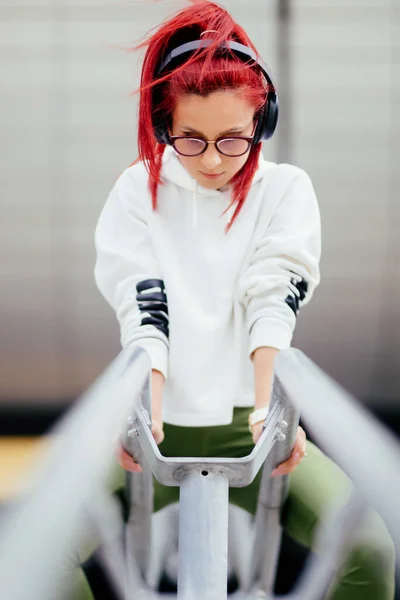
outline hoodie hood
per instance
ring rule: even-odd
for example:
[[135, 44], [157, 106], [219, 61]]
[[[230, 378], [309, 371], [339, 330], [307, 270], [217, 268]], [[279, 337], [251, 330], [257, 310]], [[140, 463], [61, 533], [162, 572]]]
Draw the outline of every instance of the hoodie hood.
[[[228, 183], [220, 190], [215, 190], [206, 188], [198, 183], [188, 172], [181, 163], [175, 151], [172, 146], [167, 146], [162, 157], [162, 163], [161, 176], [178, 187], [186, 190], [190, 193], [192, 201], [192, 224], [194, 228], [197, 226], [198, 208], [198, 197], [202, 196], [219, 198], [226, 197], [226, 209], [232, 203], [231, 192], [232, 186]], [[262, 178], [271, 166], [269, 162], [264, 160], [262, 153], [260, 153], [257, 171], [254, 176], [251, 185], [253, 185]], [[231, 220], [236, 207], [234, 203], [225, 214], [228, 225]]]

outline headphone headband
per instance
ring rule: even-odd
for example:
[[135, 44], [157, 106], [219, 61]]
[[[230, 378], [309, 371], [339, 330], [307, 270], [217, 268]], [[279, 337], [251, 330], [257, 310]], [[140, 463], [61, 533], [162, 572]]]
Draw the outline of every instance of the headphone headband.
[[[185, 54], [192, 55], [197, 49], [209, 47], [214, 42], [208, 39], [206, 40], [197, 40], [185, 43], [172, 50], [165, 58], [159, 66], [157, 70], [156, 77], [159, 77], [162, 72], [171, 62], [179, 60], [181, 64], [185, 60], [181, 60]], [[227, 40], [222, 42], [219, 47], [225, 48], [229, 48], [245, 62], [250, 58], [254, 60], [260, 67], [268, 82], [274, 89], [273, 83], [268, 71], [269, 71], [268, 67], [264, 61], [260, 59], [252, 49], [240, 43], [231, 40]]]
[[[225, 40], [217, 47], [231, 50], [243, 63], [247, 63], [251, 59], [259, 66], [269, 85], [272, 89], [268, 91], [266, 102], [261, 110], [259, 119], [254, 136], [254, 143], [271, 138], [277, 125], [278, 113], [278, 100], [269, 70], [267, 64], [257, 56], [255, 52], [247, 46], [232, 40]], [[176, 66], [183, 64], [186, 58], [189, 58], [196, 50], [209, 47], [214, 41], [209, 39], [197, 39], [199, 40], [190, 41], [173, 48], [157, 67], [155, 77], [159, 78], [168, 66], [171, 71]], [[166, 144], [170, 144], [168, 129], [163, 119], [153, 118], [153, 124], [155, 133], [157, 140], [161, 143]], [[153, 107], [155, 104], [156, 90], [153, 94]]]

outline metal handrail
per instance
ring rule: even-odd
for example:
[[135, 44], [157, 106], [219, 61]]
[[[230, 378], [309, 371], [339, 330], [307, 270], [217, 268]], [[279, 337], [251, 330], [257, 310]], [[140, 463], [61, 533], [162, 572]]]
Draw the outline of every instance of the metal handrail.
[[[125, 439], [125, 447], [139, 461], [144, 458], [147, 468], [147, 478], [152, 473], [161, 484], [168, 486], [180, 486], [179, 535], [179, 555], [178, 600], [194, 600], [201, 589], [201, 600], [222, 600], [226, 595], [228, 540], [227, 532], [228, 522], [228, 487], [245, 487], [252, 482], [263, 464], [266, 477], [270, 480], [267, 487], [268, 507], [261, 496], [261, 507], [266, 506], [271, 520], [271, 510], [275, 520], [279, 520], [279, 511], [287, 494], [287, 477], [270, 479], [270, 473], [275, 466], [289, 457], [294, 443], [298, 421], [298, 413], [277, 390], [275, 384], [270, 409], [264, 424], [264, 431], [250, 455], [240, 458], [198, 457], [163, 457], [160, 452], [150, 432], [151, 420], [150, 396], [147, 389], [138, 403], [135, 416]], [[137, 551], [149, 545], [149, 513], [143, 514], [143, 506], [151, 506], [151, 489], [145, 474], [139, 481], [135, 475], [128, 477], [131, 494], [131, 515], [133, 531], [126, 532], [132, 549], [131, 561], [139, 564], [142, 575], [146, 579], [146, 563]], [[279, 547], [280, 525], [273, 530], [274, 543], [269, 537], [268, 559], [266, 564], [270, 565], [268, 580], [272, 582]], [[266, 560], [265, 545], [259, 552]], [[137, 507], [135, 501], [135, 495], [140, 500]], [[141, 513], [141, 520], [135, 516]], [[265, 564], [262, 572], [265, 576]]]
[[150, 432], [148, 413], [139, 402], [136, 415], [136, 426], [141, 448], [154, 475], [161, 484], [167, 486], [178, 486], [181, 479], [187, 471], [195, 468], [213, 470], [228, 477], [230, 487], [244, 487], [251, 484], [276, 442], [276, 431], [283, 419], [284, 408], [281, 403], [276, 403], [269, 412], [265, 424], [265, 428], [260, 440], [249, 455], [241, 458], [197, 457], [163, 457]]
[[138, 348], [122, 351], [101, 376], [75, 404], [54, 429], [52, 439], [45, 457], [36, 469], [27, 494], [1, 516], [0, 525], [0, 598], [16, 600], [43, 600], [56, 597], [55, 586], [62, 586], [60, 569], [62, 557], [66, 556], [72, 544], [82, 537], [82, 518], [86, 519], [87, 513], [94, 517], [91, 505], [102, 496], [106, 478], [115, 463], [115, 451], [123, 432], [128, 416], [132, 411], [151, 368], [148, 353]]
[[[29, 491], [0, 521], [0, 597], [16, 600], [46, 600], [54, 597], [55, 585], [61, 585], [60, 572], [61, 559], [81, 536], [80, 525], [88, 510], [106, 542], [106, 562], [121, 598], [131, 598], [136, 588], [143, 585], [146, 557], [136, 549], [134, 557], [143, 556], [134, 565], [128, 560], [129, 578], [116, 557], [115, 532], [122, 525], [115, 507], [104, 495], [105, 482], [114, 462], [114, 452], [129, 420], [131, 433], [142, 445], [143, 457], [160, 474], [164, 468], [170, 485], [180, 478], [183, 495], [189, 498], [213, 487], [213, 479], [223, 481], [220, 494], [225, 498], [229, 477], [236, 486], [253, 478], [255, 462], [260, 462], [260, 455], [267, 454], [258, 504], [267, 507], [269, 523], [274, 522], [272, 530], [265, 529], [255, 542], [254, 557], [266, 552], [265, 538], [275, 536], [273, 563], [259, 565], [253, 573], [269, 595], [274, 576], [279, 534], [279, 513], [285, 494], [285, 478], [269, 478], [270, 470], [286, 456], [294, 438], [282, 432], [283, 418], [290, 421], [288, 430], [296, 422], [298, 408], [308, 429], [318, 444], [349, 476], [356, 488], [348, 506], [341, 509], [320, 533], [321, 547], [329, 549], [326, 554], [311, 561], [297, 587], [289, 597], [296, 600], [317, 598], [331, 581], [348, 538], [338, 538], [337, 531], [345, 528], [351, 538], [357, 524], [355, 518], [367, 502], [378, 510], [388, 526], [395, 543], [400, 546], [400, 515], [395, 508], [400, 496], [400, 446], [395, 438], [354, 399], [299, 351], [294, 349], [282, 350], [276, 359], [273, 398], [266, 430], [251, 456], [237, 461], [211, 460], [167, 459], [161, 456], [149, 433], [149, 424], [141, 402], [136, 410], [136, 399], [140, 396], [149, 398], [150, 361], [146, 353], [137, 348], [122, 351], [104, 374], [82, 397], [53, 431], [56, 435], [48, 454], [37, 470]], [[148, 515], [151, 511], [136, 486], [136, 499]], [[200, 479], [196, 472], [206, 464], [211, 476]], [[272, 443], [271, 427], [284, 444]], [[115, 525], [106, 530], [102, 516]], [[381, 494], [390, 480], [390, 494]], [[186, 535], [185, 544], [190, 548], [191, 536]], [[190, 515], [189, 502], [185, 502], [186, 515]], [[242, 473], [239, 477], [232, 472], [237, 469]], [[245, 463], [249, 472], [241, 471]], [[331, 526], [340, 523], [347, 527]]]
[[[351, 478], [355, 485], [346, 505], [337, 510], [333, 508], [317, 534], [321, 553], [311, 558], [296, 589], [290, 597], [299, 600], [317, 599], [324, 595], [339, 571], [355, 537], [368, 503], [376, 508], [397, 533], [394, 537], [400, 532], [396, 503], [383, 501], [379, 486], [375, 488], [377, 475], [383, 487], [392, 471], [400, 474], [400, 446], [393, 436], [353, 398], [341, 388], [298, 350], [289, 349], [279, 353], [276, 362], [272, 402], [263, 435], [251, 454], [240, 459], [197, 458], [163, 458], [149, 432], [147, 410], [139, 403], [134, 428], [141, 449], [155, 477], [165, 485], [181, 485], [191, 475], [198, 478], [197, 489], [194, 480], [191, 484], [199, 495], [202, 489], [199, 475], [201, 468], [228, 479], [231, 486], [249, 485], [262, 463], [257, 458], [267, 459], [265, 463], [256, 518], [256, 533], [249, 577], [240, 594], [251, 594], [255, 589], [271, 598], [275, 575], [281, 535], [280, 517], [287, 486], [287, 477], [270, 479], [271, 469], [285, 459], [294, 441], [294, 426], [298, 421], [298, 411], [301, 407], [304, 421], [319, 444]], [[190, 573], [193, 581], [189, 589], [178, 595], [178, 599], [195, 598], [194, 591], [201, 581], [202, 598], [223, 597], [223, 576], [211, 581], [209, 561], [183, 562], [180, 577]], [[183, 532], [190, 531], [187, 554], [192, 543], [203, 545], [202, 527], [216, 544], [225, 537], [225, 529], [216, 521], [217, 532], [210, 533], [211, 511], [196, 504], [196, 527], [192, 529], [188, 519], [189, 512], [185, 504], [187, 517], [179, 529]], [[371, 485], [371, 472], [366, 468], [364, 451], [373, 443], [377, 449], [373, 466], [376, 470]], [[276, 444], [276, 435], [282, 435], [283, 410], [290, 432], [284, 448]], [[223, 492], [210, 483], [207, 492], [212, 498], [203, 497], [203, 503], [212, 505]], [[217, 553], [226, 555], [226, 547], [219, 544]], [[367, 491], [367, 499], [361, 496], [367, 489], [375, 492], [373, 496]], [[399, 475], [394, 490], [396, 495], [400, 481]], [[386, 473], [382, 471], [381, 464], [386, 461]], [[188, 503], [195, 496], [193, 491], [188, 497]], [[345, 437], [343, 421], [348, 425]], [[391, 457], [390, 462], [386, 460], [387, 452]], [[324, 408], [319, 399], [324, 397]], [[360, 447], [355, 453], [354, 444]]]
[[[366, 501], [378, 511], [386, 522], [396, 546], [400, 547], [400, 512], [397, 505], [400, 500], [400, 445], [394, 434], [383, 425], [358, 401], [318, 367], [298, 349], [291, 348], [280, 353], [277, 358], [275, 366], [275, 373], [290, 401], [300, 408], [303, 421], [316, 442], [349, 477], [364, 496]], [[387, 487], [390, 481], [390, 494], [382, 493]]]

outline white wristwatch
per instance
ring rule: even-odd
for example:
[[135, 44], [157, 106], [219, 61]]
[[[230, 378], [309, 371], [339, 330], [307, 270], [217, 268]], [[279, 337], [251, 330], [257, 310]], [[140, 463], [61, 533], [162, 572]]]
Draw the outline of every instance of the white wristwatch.
[[258, 423], [263, 422], [264, 422], [268, 413], [269, 409], [269, 407], [268, 406], [256, 410], [249, 414], [248, 421], [249, 429], [251, 433], [252, 431], [252, 426], [253, 426]]

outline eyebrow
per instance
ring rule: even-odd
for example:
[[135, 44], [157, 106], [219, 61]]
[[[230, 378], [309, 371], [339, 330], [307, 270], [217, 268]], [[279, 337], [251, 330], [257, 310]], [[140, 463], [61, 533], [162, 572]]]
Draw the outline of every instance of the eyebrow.
[[[230, 133], [241, 132], [245, 129], [246, 126], [237, 126], [239, 127], [234, 127], [219, 134], [217, 137], [221, 137], [225, 135]], [[191, 133], [195, 133], [200, 135], [202, 137], [206, 137], [205, 135], [198, 131], [190, 127], [182, 125], [180, 128], [182, 130], [187, 130]]]

